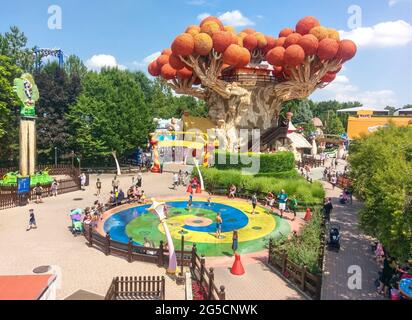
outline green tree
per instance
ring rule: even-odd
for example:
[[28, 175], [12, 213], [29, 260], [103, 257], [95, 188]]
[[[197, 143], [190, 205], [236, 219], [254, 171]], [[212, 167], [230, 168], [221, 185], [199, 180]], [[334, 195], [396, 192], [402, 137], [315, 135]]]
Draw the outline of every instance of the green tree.
[[18, 147], [18, 132], [19, 106], [17, 98], [13, 90], [13, 84], [14, 78], [18, 77], [21, 73], [21, 70], [13, 63], [9, 57], [0, 55], [0, 161], [4, 162], [7, 161], [12, 161], [17, 159]]
[[148, 134], [154, 130], [153, 115], [145, 102], [144, 95], [139, 84], [132, 73], [115, 69], [104, 69], [99, 73], [88, 73], [82, 82], [83, 90], [76, 103], [71, 107], [67, 117], [74, 134], [71, 140], [77, 151], [85, 158], [94, 159], [113, 155], [117, 165], [117, 157], [131, 154], [138, 146], [146, 145]]
[[337, 115], [336, 113], [332, 112], [329, 114], [323, 114], [321, 118], [322, 121], [324, 125], [324, 132], [325, 134], [338, 135], [345, 133], [345, 129], [341, 121]]
[[64, 65], [64, 69], [66, 73], [69, 78], [74, 78], [83, 79], [84, 77], [87, 73], [87, 68], [79, 57], [75, 55], [71, 55], [65, 60]]
[[360, 215], [361, 228], [370, 235], [379, 239], [391, 255], [403, 259], [412, 251], [412, 128], [391, 126], [366, 137], [359, 139], [352, 149], [349, 159], [353, 178], [355, 178], [355, 191], [365, 203]]
[[58, 148], [60, 153], [68, 154], [70, 150], [70, 133], [65, 115], [69, 110], [69, 106], [75, 103], [78, 96], [81, 90], [80, 78], [76, 72], [72, 72], [70, 78], [67, 74], [64, 68], [60, 68], [57, 62], [53, 62], [46, 65], [35, 73], [35, 78], [40, 94], [40, 99], [37, 108], [37, 144], [39, 156], [39, 162], [51, 163], [54, 156], [54, 148]]
[[20, 67], [23, 71], [28, 72], [33, 72], [34, 70], [35, 59], [34, 54], [34, 48], [27, 48], [27, 38], [24, 33], [20, 31], [18, 27], [12, 26], [9, 31], [2, 35], [0, 33], [0, 55], [5, 55], [9, 57], [13, 63]]

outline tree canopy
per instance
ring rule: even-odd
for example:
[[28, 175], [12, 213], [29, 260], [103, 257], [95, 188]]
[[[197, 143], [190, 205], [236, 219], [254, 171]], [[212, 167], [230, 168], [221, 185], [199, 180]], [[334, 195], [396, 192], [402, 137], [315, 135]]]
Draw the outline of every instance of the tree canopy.
[[67, 116], [74, 134], [71, 138], [71, 142], [84, 157], [91, 158], [110, 155], [113, 151], [120, 155], [133, 152], [138, 146], [146, 144], [148, 133], [153, 130], [153, 114], [145, 102], [143, 91], [135, 79], [132, 73], [115, 69], [106, 69], [99, 73], [91, 72], [86, 75], [82, 83], [83, 89], [75, 104], [71, 107]]
[[364, 207], [359, 215], [362, 228], [369, 234], [379, 239], [391, 255], [402, 259], [412, 252], [412, 128], [391, 126], [366, 137], [359, 139], [352, 148], [349, 159], [352, 175], [355, 180], [355, 190], [364, 202]]

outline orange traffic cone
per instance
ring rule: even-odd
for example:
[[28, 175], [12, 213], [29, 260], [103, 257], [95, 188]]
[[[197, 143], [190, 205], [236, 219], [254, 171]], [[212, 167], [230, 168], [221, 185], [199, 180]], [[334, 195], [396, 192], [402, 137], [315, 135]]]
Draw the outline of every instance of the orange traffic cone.
[[235, 254], [235, 261], [232, 267], [231, 272], [233, 275], [237, 275], [240, 276], [245, 274], [245, 271], [241, 261], [241, 257], [239, 254]]

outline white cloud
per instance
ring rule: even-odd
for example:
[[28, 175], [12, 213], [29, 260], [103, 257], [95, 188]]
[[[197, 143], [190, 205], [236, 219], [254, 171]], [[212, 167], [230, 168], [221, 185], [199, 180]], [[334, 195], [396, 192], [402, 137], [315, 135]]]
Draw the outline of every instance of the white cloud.
[[203, 6], [208, 5], [208, 2], [205, 0], [192, 0], [187, 2], [188, 5], [197, 6]]
[[402, 20], [385, 22], [377, 24], [372, 27], [365, 27], [357, 28], [351, 31], [340, 31], [341, 37], [347, 39], [351, 39], [360, 47], [375, 47], [380, 48], [402, 46], [406, 45], [412, 41], [412, 26], [408, 23]]
[[400, 1], [398, 0], [389, 0], [389, 3], [388, 3], [390, 7], [392, 7], [398, 3]]
[[391, 90], [386, 89], [374, 91], [363, 91], [356, 86], [350, 83], [350, 79], [344, 75], [337, 75], [336, 80], [323, 89], [318, 91], [314, 96], [314, 100], [336, 100], [340, 102], [359, 102], [366, 106], [380, 108], [384, 108], [389, 105], [396, 106], [397, 102], [395, 93]]
[[[232, 11], [228, 11], [218, 16], [218, 17], [225, 25], [229, 25], [235, 27], [236, 27], [252, 26], [256, 24], [250, 19], [249, 18], [244, 16], [239, 10], [234, 10]], [[202, 13], [197, 16], [198, 20], [202, 20], [210, 16], [212, 16], [208, 13]]]
[[115, 57], [111, 55], [101, 54], [97, 54], [99, 55], [94, 55], [89, 59], [85, 63], [88, 69], [91, 70], [95, 71], [99, 71], [104, 67], [117, 68], [121, 70], [125, 70], [127, 68], [123, 65], [119, 64], [118, 63]]
[[156, 52], [146, 57], [140, 61], [135, 61], [132, 63], [135, 69], [140, 70], [146, 72], [147, 70], [148, 65], [155, 60], [161, 55], [161, 54], [160, 50], [159, 52]]

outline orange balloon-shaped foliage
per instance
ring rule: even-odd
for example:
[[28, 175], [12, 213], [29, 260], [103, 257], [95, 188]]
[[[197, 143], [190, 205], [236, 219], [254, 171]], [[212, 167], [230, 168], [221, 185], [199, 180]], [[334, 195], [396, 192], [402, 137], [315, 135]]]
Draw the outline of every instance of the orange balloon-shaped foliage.
[[242, 47], [243, 47], [243, 38], [239, 36], [237, 36], [237, 43], [234, 44], [237, 44]]
[[253, 35], [256, 37], [257, 41], [257, 47], [260, 49], [262, 49], [266, 47], [267, 45], [267, 40], [264, 34], [258, 32]]
[[251, 57], [250, 53], [247, 49], [243, 48], [238, 45], [234, 44], [231, 44], [226, 50], [223, 55], [223, 62], [226, 64], [233, 66], [243, 66], [247, 65], [250, 61]]
[[258, 42], [258, 41], [254, 34], [248, 34], [243, 40], [243, 46], [249, 50], [252, 51], [257, 48]]
[[201, 27], [205, 24], [209, 22], [213, 22], [217, 24], [222, 31], [224, 30], [224, 26], [220, 19], [217, 19], [219, 18], [213, 16], [209, 16], [201, 21], [200, 26]]
[[315, 36], [320, 41], [324, 39], [328, 38], [329, 34], [328, 29], [322, 26], [319, 26], [312, 28], [309, 33]]
[[[237, 35], [235, 34], [237, 33], [230, 33], [231, 35], [231, 44], [239, 44], [239, 40]], [[242, 42], [243, 44], [243, 41]]]
[[257, 33], [256, 32], [256, 30], [251, 28], [247, 28], [243, 30], [242, 29], [242, 33], [245, 33], [249, 35]]
[[271, 36], [265, 36], [267, 44], [263, 49], [264, 53], [266, 53], [268, 52], [275, 47], [276, 47], [277, 41], [277, 39], [275, 37]]
[[244, 67], [248, 65], [250, 63], [251, 59], [251, 54], [249, 50], [241, 47], [240, 50], [241, 48], [240, 52], [241, 52], [238, 58], [238, 63], [237, 61], [236, 67]]
[[173, 68], [169, 65], [171, 64], [165, 64], [161, 69], [161, 75], [164, 79], [169, 80], [171, 80], [175, 78], [177, 73], [177, 71]]
[[248, 35], [248, 34], [244, 32], [241, 32], [237, 35], [243, 39]]
[[317, 54], [320, 60], [329, 60], [334, 59], [338, 52], [339, 48], [339, 44], [336, 40], [327, 38], [319, 42], [319, 46], [318, 49]]
[[161, 71], [159, 67], [158, 66], [156, 61], [153, 61], [153, 62], [149, 64], [148, 69], [149, 74], [154, 77], [158, 77], [161, 73]]
[[338, 31], [334, 29], [330, 28], [326, 30], [328, 30], [328, 38], [335, 39], [333, 40], [340, 41], [340, 35]]
[[162, 68], [164, 65], [169, 63], [169, 56], [164, 54], [162, 54], [162, 55], [158, 57], [156, 61], [157, 61], [157, 64], [159, 68]]
[[200, 33], [194, 37], [195, 46], [194, 51], [196, 54], [200, 55], [205, 56], [209, 54], [213, 47], [213, 41], [211, 37], [208, 34], [204, 33]]
[[294, 44], [296, 45], [292, 45], [287, 48], [286, 48], [284, 56], [285, 65], [293, 67], [297, 66], [303, 63], [305, 58], [305, 53], [302, 47], [298, 45]]
[[176, 70], [180, 70], [184, 68], [186, 65], [179, 57], [172, 54], [169, 58], [169, 62], [170, 66]]
[[297, 44], [301, 46], [304, 50], [306, 55], [310, 56], [316, 54], [318, 49], [319, 43], [318, 39], [313, 35], [311, 34], [306, 34], [301, 38]]
[[285, 47], [275, 47], [268, 52], [266, 56], [266, 59], [268, 63], [274, 66], [283, 66], [284, 64]]
[[231, 67], [229, 64], [223, 64], [221, 68], [221, 72], [222, 72], [228, 68]]
[[357, 51], [357, 47], [355, 43], [353, 41], [349, 40], [342, 40], [339, 44], [339, 48], [336, 57], [337, 60], [347, 61], [351, 59], [356, 55]]
[[200, 33], [201, 29], [199, 26], [195, 25], [192, 25], [188, 27], [185, 32], [192, 35], [193, 36], [194, 36], [199, 33]]
[[168, 55], [169, 57], [172, 53], [172, 50], [169, 48], [165, 49], [164, 49], [161, 54], [164, 55]]
[[295, 32], [290, 28], [284, 28], [284, 29], [280, 31], [279, 36], [279, 38], [285, 37], [285, 38], [291, 34]]
[[183, 33], [176, 37], [172, 45], [172, 52], [177, 56], [181, 55], [182, 56], [188, 56], [192, 54], [194, 50], [194, 41], [193, 36], [187, 33]]
[[284, 47], [285, 41], [286, 41], [286, 37], [281, 37], [277, 39], [276, 46], [279, 47]]
[[209, 21], [205, 23], [201, 26], [201, 32], [206, 33], [211, 36], [216, 32], [220, 31], [222, 30], [220, 26], [216, 22], [212, 21]]
[[286, 39], [284, 44], [285, 48], [286, 48], [294, 44], [297, 44], [302, 37], [303, 36], [299, 33], [293, 33], [286, 37]]
[[232, 43], [232, 35], [230, 32], [224, 31], [219, 31], [214, 33], [212, 37], [213, 41], [213, 47], [217, 53], [223, 53]]
[[312, 16], [308, 16], [306, 17], [305, 17], [298, 22], [296, 26], [296, 32], [302, 35], [305, 35], [309, 33], [311, 29], [312, 29], [315, 27], [320, 26], [320, 22], [314, 17]]
[[187, 69], [188, 68], [183, 68], [177, 71], [177, 77], [179, 77], [181, 79], [190, 79], [192, 77], [193, 73], [192, 71]]
[[224, 26], [224, 31], [228, 31], [229, 32], [237, 34], [235, 33], [237, 33], [235, 28], [232, 26]]
[[336, 78], [336, 73], [326, 73], [326, 75], [320, 80], [323, 82], [329, 83], [335, 80]]

